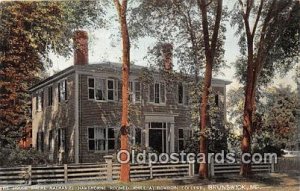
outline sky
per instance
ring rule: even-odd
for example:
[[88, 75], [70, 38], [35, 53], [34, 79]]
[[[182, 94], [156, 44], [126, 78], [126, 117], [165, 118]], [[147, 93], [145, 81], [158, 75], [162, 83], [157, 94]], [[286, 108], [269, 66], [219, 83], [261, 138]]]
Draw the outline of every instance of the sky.
[[[112, 36], [118, 36], [119, 31], [118, 30], [119, 23], [115, 20], [111, 20], [111, 28], [94, 30], [90, 30], [86, 29], [89, 34], [89, 63], [99, 63], [105, 61], [117, 62], [121, 62], [121, 43], [119, 38]], [[239, 55], [238, 37], [234, 35], [235, 31], [235, 28], [231, 27], [229, 22], [226, 23], [227, 30], [225, 34], [226, 38], [224, 47], [225, 49], [225, 53], [224, 58], [227, 64], [231, 68], [226, 68], [222, 69], [223, 75], [213, 76], [218, 78], [228, 80], [233, 82], [228, 86], [227, 90], [233, 89], [241, 85], [238, 82], [234, 77], [235, 69], [232, 64], [236, 59]], [[147, 66], [147, 62], [143, 59], [147, 54], [147, 49], [155, 44], [155, 40], [154, 39], [147, 37], [137, 40], [137, 42], [138, 48], [133, 46], [131, 49], [131, 59], [136, 65], [140, 65]], [[54, 54], [50, 54], [50, 58], [52, 59], [53, 63], [53, 67], [49, 69], [50, 75], [54, 71], [59, 71], [65, 69], [73, 64], [73, 57], [68, 58], [60, 57]], [[296, 84], [294, 80], [293, 81], [294, 72], [293, 70], [287, 74], [283, 77], [278, 76], [274, 78], [272, 85], [291, 85], [293, 89], [296, 88]], [[234, 1], [225, 0], [225, 5], [227, 5], [229, 10], [233, 8]]]

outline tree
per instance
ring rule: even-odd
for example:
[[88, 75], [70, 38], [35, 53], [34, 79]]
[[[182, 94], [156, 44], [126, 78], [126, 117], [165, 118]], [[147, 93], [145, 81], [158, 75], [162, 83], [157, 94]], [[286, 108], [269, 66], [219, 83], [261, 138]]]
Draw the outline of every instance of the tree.
[[293, 147], [295, 144], [294, 142], [297, 137], [296, 131], [297, 125], [297, 107], [299, 107], [299, 100], [297, 96], [297, 90], [292, 91], [290, 86], [284, 87], [281, 86], [277, 87], [272, 87], [268, 88], [264, 91], [261, 99], [267, 101], [258, 104], [258, 112], [260, 116], [259, 124], [255, 126], [255, 134], [254, 141], [258, 139], [257, 143], [266, 143], [262, 145], [259, 145], [262, 150], [268, 151], [267, 148], [277, 148], [280, 152], [280, 149]]
[[[266, 1], [262, 0], [258, 1], [250, 0], [239, 0], [233, 13], [232, 24], [238, 26], [237, 34], [241, 35], [240, 42], [242, 56], [239, 61], [240, 64], [238, 72], [245, 85], [245, 98], [243, 116], [243, 138], [241, 142], [241, 148], [243, 153], [250, 153], [251, 149], [251, 136], [253, 132], [253, 118], [256, 108], [256, 101], [255, 99], [256, 89], [259, 85], [268, 83], [276, 71], [286, 72], [292, 65], [299, 54], [299, 1], [287, 0], [278, 1], [274, 0], [270, 0]], [[241, 164], [241, 175], [248, 176], [251, 172], [251, 164]]]
[[[222, 59], [224, 52], [222, 47], [224, 38], [223, 33], [225, 29], [221, 22], [223, 12], [222, 1], [212, 1], [210, 2], [193, 0], [187, 1], [169, 0], [171, 1], [142, 1], [141, 5], [132, 11], [136, 21], [132, 25], [135, 29], [135, 35], [143, 34], [148, 34], [157, 38], [162, 43], [166, 42], [176, 45], [174, 55], [177, 59], [181, 70], [184, 74], [191, 74], [195, 76], [195, 82], [191, 89], [198, 91], [194, 94], [199, 95], [202, 88], [193, 88], [201, 85], [199, 78], [199, 74], [205, 72], [204, 82], [205, 84], [202, 89], [202, 102], [201, 111], [198, 105], [198, 117], [197, 122], [201, 121], [201, 149], [199, 151], [207, 154], [207, 146], [206, 142], [207, 132], [208, 102], [209, 90], [211, 87], [212, 69], [217, 71], [224, 63]], [[206, 178], [208, 174], [207, 164], [201, 164], [200, 176]], [[160, 57], [160, 52], [158, 45], [151, 50], [155, 57]], [[200, 95], [195, 103], [200, 105]], [[161, 60], [157, 59], [159, 65], [161, 65]], [[209, 22], [215, 18], [215, 22]], [[201, 120], [199, 115], [201, 113]], [[199, 123], [196, 125], [199, 127]]]
[[[129, 125], [128, 120], [128, 115], [129, 107], [128, 109], [129, 87], [129, 83], [130, 61], [130, 42], [127, 23], [126, 17], [127, 9], [127, 0], [122, 0], [122, 3], [118, 0], [114, 0], [115, 7], [116, 7], [119, 18], [121, 34], [122, 42], [122, 105], [121, 128], [121, 151], [129, 151], [128, 138]], [[130, 165], [129, 160], [125, 163], [121, 163], [120, 176], [120, 181], [125, 182], [130, 182]], [[128, 157], [125, 153], [121, 153], [121, 161], [127, 161]]]
[[[216, 50], [217, 46], [217, 42], [220, 27], [222, 12], [222, 6], [223, 0], [216, 0], [216, 13], [212, 36], [209, 33], [209, 28], [208, 30], [209, 24], [207, 7], [210, 4], [205, 0], [198, 0], [198, 5], [202, 15], [203, 41], [204, 39], [205, 55], [206, 61], [205, 68], [204, 81], [202, 93], [202, 101], [200, 111], [200, 129], [201, 133], [200, 142], [200, 153], [204, 153], [206, 157], [206, 162], [208, 155], [207, 146], [207, 142], [205, 134], [207, 127], [208, 115], [208, 111], [207, 113], [208, 107], [209, 89], [211, 88], [212, 72], [213, 66], [215, 62]], [[199, 169], [199, 176], [202, 178], [208, 178], [208, 163], [201, 163]]]
[[49, 58], [49, 53], [52, 52], [64, 56], [69, 56], [72, 51], [72, 44], [73, 30], [84, 27], [97, 26], [102, 26], [98, 24], [103, 22], [98, 15], [102, 15], [101, 8], [94, 2], [20, 2], [0, 2], [0, 15], [1, 19], [0, 28], [0, 89], [1, 93], [0, 102], [0, 142], [2, 146], [13, 145], [17, 142], [21, 135], [20, 131], [30, 120], [30, 96], [28, 90], [30, 86], [38, 81], [47, 67], [51, 66], [51, 62]]
[[[257, 107], [256, 112], [254, 117], [253, 130], [253, 148], [250, 150], [253, 152], [275, 152], [280, 154], [280, 149], [284, 148], [288, 145], [293, 145], [294, 133], [297, 125], [296, 118], [296, 110], [299, 105], [296, 91], [292, 91], [289, 86], [285, 87], [280, 86], [278, 87], [272, 87], [264, 88], [260, 91], [259, 96], [256, 96], [257, 103]], [[237, 89], [233, 89], [228, 92], [229, 101], [227, 105], [229, 110], [230, 119], [233, 121], [233, 125], [232, 130], [237, 130], [242, 129], [243, 111], [243, 107], [244, 95], [242, 94], [244, 90], [242, 87]]]

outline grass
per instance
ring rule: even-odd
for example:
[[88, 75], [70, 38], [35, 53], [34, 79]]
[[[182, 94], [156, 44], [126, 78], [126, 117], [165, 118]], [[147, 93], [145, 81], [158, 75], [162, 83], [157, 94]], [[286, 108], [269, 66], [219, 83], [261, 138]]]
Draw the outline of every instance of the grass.
[[[138, 181], [127, 183], [121, 183], [116, 181], [112, 182], [89, 182], [89, 181], [55, 185], [36, 185], [28, 187], [24, 190], [61, 190], [74, 191], [83, 190], [87, 191], [104, 190], [133, 190], [137, 191], [142, 190], [156, 190], [171, 191], [176, 190], [176, 191], [199, 190], [203, 191], [224, 190], [242, 190], [283, 191], [300, 191], [299, 173], [289, 174], [279, 174], [275, 173], [271, 174], [256, 175], [252, 177], [246, 179], [238, 176], [234, 176], [220, 177], [208, 180], [199, 180], [198, 178], [186, 179], [169, 180], [165, 179], [156, 179], [144, 181]], [[24, 189], [17, 189], [22, 190]]]

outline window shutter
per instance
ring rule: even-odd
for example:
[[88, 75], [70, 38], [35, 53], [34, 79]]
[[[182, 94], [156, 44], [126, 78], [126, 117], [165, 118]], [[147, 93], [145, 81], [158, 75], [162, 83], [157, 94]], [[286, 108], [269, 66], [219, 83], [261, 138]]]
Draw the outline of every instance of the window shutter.
[[63, 100], [67, 100], [68, 98], [68, 93], [67, 89], [68, 91], [67, 86], [67, 80], [64, 81], [65, 85], [64, 88], [65, 86], [65, 93], [64, 97], [65, 99]]
[[58, 83], [58, 101], [61, 102], [61, 88], [60, 90], [61, 85], [62, 84]]
[[44, 91], [42, 91], [41, 94], [41, 110], [43, 110], [44, 106]]
[[36, 97], [36, 111], [40, 110], [39, 109], [39, 94], [37, 94]]
[[160, 98], [161, 103], [165, 103], [165, 95], [166, 97], [165, 92], [165, 84], [164, 83], [160, 83], [160, 95], [161, 93]]
[[121, 101], [122, 99], [122, 85], [121, 80], [118, 80], [118, 83], [117, 88], [118, 88], [117, 92], [118, 96], [117, 94], [118, 97], [118, 100]]
[[139, 82], [135, 82], [135, 89], [134, 87], [135, 91], [134, 93], [135, 95], [135, 101], [137, 102], [141, 101], [141, 83]]
[[61, 145], [61, 132], [59, 128], [58, 130], [58, 149], [60, 149]]
[[189, 103], [189, 93], [188, 86], [186, 85], [182, 86], [184, 87], [183, 91], [184, 89], [184, 99], [183, 102], [184, 100], [184, 105], [188, 105]]
[[41, 132], [41, 151], [44, 152], [44, 132]]
[[37, 151], [39, 151], [40, 147], [40, 133], [39, 132], [37, 134], [36, 141], [37, 145], [36, 143], [37, 148]]
[[149, 86], [149, 102], [154, 102], [154, 85], [152, 82]]
[[66, 139], [66, 129], [62, 129], [63, 131], [63, 140], [64, 138], [63, 142], [64, 140], [64, 146], [63, 144], [64, 148], [65, 153], [66, 151], [67, 146]]

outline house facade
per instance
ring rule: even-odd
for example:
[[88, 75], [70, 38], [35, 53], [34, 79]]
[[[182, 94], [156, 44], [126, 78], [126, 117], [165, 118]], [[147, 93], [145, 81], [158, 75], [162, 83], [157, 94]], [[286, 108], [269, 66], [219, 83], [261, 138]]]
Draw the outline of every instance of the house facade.
[[[87, 53], [82, 52], [87, 46], [87, 38], [83, 32], [83, 39], [79, 40], [79, 46], [83, 46], [83, 49], [75, 50], [74, 65], [42, 81], [31, 88], [32, 98], [32, 146], [40, 151], [49, 153], [49, 159], [56, 163], [84, 163], [102, 161], [104, 155], [116, 153], [119, 147], [119, 135], [121, 111], [121, 63], [110, 63], [88, 64]], [[139, 145], [144, 148], [150, 147], [159, 152], [179, 152], [184, 149], [191, 134], [191, 115], [189, 103], [188, 81], [168, 80], [159, 72], [150, 72], [143, 66], [132, 65], [130, 71], [129, 117], [130, 125], [130, 141], [132, 145]], [[221, 119], [226, 119], [226, 86], [231, 82], [217, 79], [213, 79], [212, 86], [215, 97], [216, 105], [222, 109]], [[152, 80], [144, 80], [141, 76], [146, 73]]]

